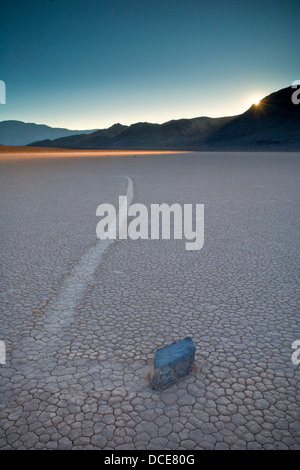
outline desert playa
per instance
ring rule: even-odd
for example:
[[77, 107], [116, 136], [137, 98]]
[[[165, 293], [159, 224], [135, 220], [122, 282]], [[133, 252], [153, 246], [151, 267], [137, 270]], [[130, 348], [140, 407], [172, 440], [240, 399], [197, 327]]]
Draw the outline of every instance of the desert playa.
[[[7, 347], [6, 365], [1, 367], [1, 410], [4, 435], [0, 442], [3, 448], [48, 449], [183, 449], [292, 449], [298, 447], [299, 407], [297, 400], [299, 369], [292, 361], [292, 345], [298, 334], [299, 181], [300, 153], [208, 153], [157, 154], [139, 158], [129, 154], [106, 158], [82, 157], [62, 158], [54, 151], [32, 155], [30, 148], [25, 157], [11, 160], [8, 155], [0, 161], [0, 215], [4, 229], [1, 235], [1, 331]], [[153, 203], [202, 203], [205, 209], [204, 247], [199, 251], [187, 252], [181, 240], [117, 240], [108, 245], [96, 237], [96, 208], [101, 203], [117, 204], [119, 195], [125, 195], [128, 189], [128, 177], [133, 183], [133, 201], [148, 206]], [[191, 374], [165, 390], [153, 391], [148, 381], [156, 349], [190, 335], [196, 344], [195, 367]]]
[[51, 158], [84, 157], [98, 157], [122, 155], [149, 155], [162, 154], [187, 153], [183, 151], [145, 150], [109, 150], [105, 149], [85, 150], [68, 149], [22, 146], [14, 146], [0, 145], [0, 160], [23, 159], [21, 160], [37, 158]]

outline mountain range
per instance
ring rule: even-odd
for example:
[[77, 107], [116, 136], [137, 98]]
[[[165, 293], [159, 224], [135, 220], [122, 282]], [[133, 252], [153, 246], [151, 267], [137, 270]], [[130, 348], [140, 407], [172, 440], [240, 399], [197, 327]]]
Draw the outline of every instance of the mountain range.
[[[92, 131], [67, 131], [73, 134], [67, 136], [62, 134], [56, 138], [49, 136], [45, 139], [32, 140], [30, 146], [83, 149], [104, 149], [195, 150], [281, 150], [300, 150], [300, 106], [293, 103], [291, 98], [295, 90], [288, 87], [271, 94], [262, 99], [258, 105], [253, 105], [243, 114], [218, 118], [202, 117], [174, 120], [161, 124], [142, 122], [130, 125], [115, 124], [107, 129]], [[62, 133], [68, 129], [52, 129]], [[4, 143], [1, 134], [0, 130], [0, 143]]]
[[91, 133], [95, 131], [95, 129], [91, 130], [71, 130], [64, 128], [54, 128], [43, 124], [27, 123], [16, 120], [8, 120], [0, 122], [0, 144], [5, 145], [13, 145], [24, 146], [29, 144], [34, 141], [49, 139], [58, 139], [56, 138], [71, 136], [76, 134]]

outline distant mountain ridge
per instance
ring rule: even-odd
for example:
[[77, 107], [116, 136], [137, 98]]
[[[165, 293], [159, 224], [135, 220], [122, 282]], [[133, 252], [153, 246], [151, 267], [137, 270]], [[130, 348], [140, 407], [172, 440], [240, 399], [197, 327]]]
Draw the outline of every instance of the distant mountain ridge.
[[90, 133], [95, 132], [95, 129], [91, 130], [72, 130], [65, 128], [54, 128], [43, 124], [27, 123], [16, 120], [8, 120], [0, 122], [0, 144], [5, 145], [27, 145], [34, 141], [48, 139], [55, 139], [83, 133], [89, 134]]
[[[53, 140], [48, 139], [41, 142], [37, 142], [30, 145], [37, 146], [40, 144], [40, 146], [50, 147], [67, 148], [87, 149], [98, 148], [109, 148], [111, 140], [115, 138], [125, 130], [129, 127], [124, 125], [119, 124], [115, 124], [108, 129], [98, 130], [90, 134], [80, 134], [67, 137], [64, 137]], [[89, 137], [92, 135], [92, 138]]]
[[290, 86], [271, 94], [262, 99], [258, 105], [253, 105], [244, 113], [238, 116], [233, 120], [222, 127], [206, 142], [207, 146], [219, 150], [233, 150], [237, 149], [248, 150], [300, 150], [300, 104], [294, 105], [291, 98], [294, 91]]
[[31, 145], [54, 147], [89, 149], [131, 149], [186, 150], [300, 150], [300, 105], [293, 104], [291, 99], [294, 89], [288, 87], [271, 94], [262, 99], [258, 105], [252, 105], [245, 113], [235, 116], [216, 118], [203, 117], [188, 119], [173, 120], [162, 124], [138, 123], [127, 126], [117, 124], [108, 129], [97, 131], [88, 135], [77, 135], [50, 141], [35, 142]]
[[40, 146], [64, 148], [91, 149], [162, 149], [185, 148], [187, 144], [202, 136], [208, 137], [221, 126], [235, 118], [233, 117], [217, 118], [199, 117], [201, 118], [174, 120], [163, 124], [141, 123], [137, 123], [130, 126], [125, 126], [120, 124], [116, 124], [107, 129], [100, 130], [88, 135], [79, 135], [53, 140], [48, 140], [32, 143], [33, 146]]
[[295, 90], [288, 87], [271, 94], [262, 99], [258, 105], [253, 105], [243, 114], [218, 118], [202, 117], [187, 119], [172, 120], [162, 124], [157, 124], [141, 122], [130, 125], [115, 124], [107, 129], [102, 129], [92, 132], [60, 137], [56, 139], [51, 139], [32, 141], [31, 146], [83, 149], [100, 149], [173, 150], [224, 150], [228, 151], [241, 150], [300, 150], [300, 106], [292, 103], [292, 95]]

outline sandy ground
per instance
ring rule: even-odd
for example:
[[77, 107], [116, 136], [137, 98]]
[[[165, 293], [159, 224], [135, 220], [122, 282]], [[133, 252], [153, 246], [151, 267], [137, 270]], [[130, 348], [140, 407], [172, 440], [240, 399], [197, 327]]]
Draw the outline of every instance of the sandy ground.
[[[27, 160], [5, 158], [0, 162], [1, 270], [0, 338], [7, 346], [6, 364], [0, 366], [1, 409], [0, 448], [5, 449], [171, 449], [192, 451], [198, 449], [300, 449], [299, 390], [300, 366], [292, 363], [292, 342], [300, 340], [299, 299], [300, 153], [205, 153], [133, 155], [117, 155], [113, 158], [32, 158], [30, 151]], [[148, 206], [154, 203], [203, 203], [205, 207], [205, 241], [201, 251], [186, 252], [184, 240], [117, 240], [107, 246], [96, 238], [96, 208], [101, 203], [117, 204], [119, 195], [127, 194], [128, 176], [133, 182], [133, 201]], [[195, 368], [189, 376], [164, 390], [152, 391], [148, 378], [156, 348], [191, 335], [196, 345]]]
[[187, 153], [182, 151], [181, 151], [141, 150], [109, 150], [105, 149], [101, 150], [86, 150], [64, 149], [38, 147], [16, 146], [12, 146], [0, 145], [0, 160], [15, 159], [53, 158], [80, 157], [94, 157], [124, 155], [149, 155], [162, 154]]

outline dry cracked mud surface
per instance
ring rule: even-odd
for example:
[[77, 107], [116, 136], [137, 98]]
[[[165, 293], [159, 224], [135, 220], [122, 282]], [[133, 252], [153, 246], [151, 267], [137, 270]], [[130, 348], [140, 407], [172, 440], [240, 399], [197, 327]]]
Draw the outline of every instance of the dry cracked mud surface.
[[[300, 338], [299, 317], [299, 153], [271, 154], [189, 153], [191, 154], [38, 160], [14, 160], [1, 162], [1, 338], [6, 344], [6, 365], [0, 365], [1, 383], [1, 416], [0, 449], [300, 449], [299, 398], [300, 365], [292, 364], [292, 343]], [[153, 203], [202, 203], [205, 208], [205, 243], [200, 251], [185, 251], [185, 240], [116, 240], [99, 251], [92, 265], [90, 257], [102, 242], [96, 238], [96, 207], [103, 202], [117, 204], [119, 195], [126, 195], [126, 175], [134, 181], [134, 201], [149, 205]], [[149, 385], [149, 376], [156, 348], [191, 335], [197, 349], [194, 369], [190, 375], [166, 389], [154, 392]]]

